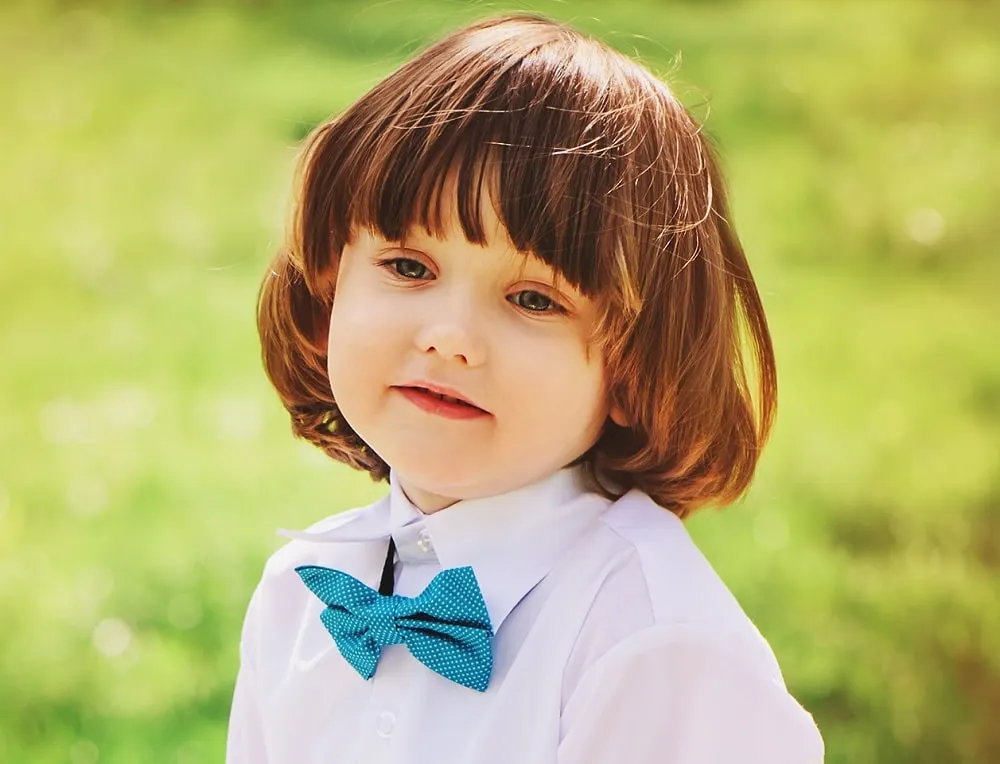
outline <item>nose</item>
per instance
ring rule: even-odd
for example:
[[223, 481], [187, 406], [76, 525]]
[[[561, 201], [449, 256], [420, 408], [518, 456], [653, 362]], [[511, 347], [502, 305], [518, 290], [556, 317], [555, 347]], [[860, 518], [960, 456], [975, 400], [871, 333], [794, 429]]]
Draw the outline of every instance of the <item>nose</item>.
[[462, 310], [462, 315], [436, 316], [427, 321], [419, 330], [415, 339], [418, 349], [424, 353], [435, 353], [444, 360], [458, 362], [470, 367], [479, 366], [484, 362], [486, 353], [484, 343], [473, 329], [470, 317]]

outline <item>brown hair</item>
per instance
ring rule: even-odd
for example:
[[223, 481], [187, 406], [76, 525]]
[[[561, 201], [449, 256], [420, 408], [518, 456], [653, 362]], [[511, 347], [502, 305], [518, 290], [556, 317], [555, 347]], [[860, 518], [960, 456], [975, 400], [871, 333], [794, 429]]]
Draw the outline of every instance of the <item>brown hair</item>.
[[[261, 287], [258, 322], [266, 371], [290, 413], [295, 433], [320, 447], [333, 458], [385, 480], [389, 467], [351, 428], [339, 412], [326, 371], [326, 336], [340, 254], [352, 231], [365, 226], [394, 241], [418, 223], [435, 235], [442, 229], [441, 189], [450, 170], [456, 178], [460, 222], [469, 242], [485, 242], [480, 200], [488, 193], [514, 245], [546, 262], [602, 308], [598, 338], [605, 352], [609, 397], [626, 414], [627, 428], [610, 423], [584, 460], [597, 488], [612, 497], [636, 486], [682, 518], [705, 503], [730, 504], [746, 491], [775, 416], [776, 369], [764, 311], [741, 246], [729, 222], [724, 186], [714, 153], [700, 126], [662, 82], [637, 63], [561, 24], [534, 16], [519, 15], [487, 20], [451, 34], [398, 69], [340, 115], [319, 126], [308, 139], [299, 168], [295, 215], [286, 246], [279, 251]], [[758, 409], [756, 413], [747, 380], [741, 330], [746, 329], [758, 376]]]

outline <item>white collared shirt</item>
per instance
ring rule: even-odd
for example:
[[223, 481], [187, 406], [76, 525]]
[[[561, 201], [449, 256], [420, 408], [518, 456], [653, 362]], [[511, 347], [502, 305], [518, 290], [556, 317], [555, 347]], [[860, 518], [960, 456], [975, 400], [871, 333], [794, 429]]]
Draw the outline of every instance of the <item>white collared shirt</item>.
[[[241, 660], [230, 721], [226, 764], [564, 764], [821, 764], [824, 745], [811, 716], [787, 692], [772, 651], [694, 544], [678, 518], [635, 490], [613, 503], [584, 489], [578, 469], [565, 469], [531, 486], [500, 496], [462, 502], [427, 516], [412, 506], [393, 478], [388, 496], [374, 504], [325, 519], [304, 532], [282, 532], [295, 539], [271, 556], [249, 605], [241, 639]], [[481, 693], [448, 680], [417, 661], [401, 643], [383, 648], [374, 677], [366, 681], [342, 656], [319, 618], [324, 605], [302, 582], [294, 567], [311, 563], [341, 570], [377, 589], [390, 534], [398, 547], [394, 593], [414, 597], [443, 569], [471, 565], [481, 587], [493, 627], [494, 666], [488, 689]]]

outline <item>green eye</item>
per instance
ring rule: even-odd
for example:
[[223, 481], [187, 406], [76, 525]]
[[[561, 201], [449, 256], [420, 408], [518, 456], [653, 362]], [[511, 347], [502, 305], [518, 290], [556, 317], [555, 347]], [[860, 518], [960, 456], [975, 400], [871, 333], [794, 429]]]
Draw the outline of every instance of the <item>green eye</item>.
[[554, 309], [558, 310], [559, 306], [550, 298], [534, 290], [523, 290], [513, 295], [510, 299], [514, 304], [523, 309], [532, 312], [546, 312]]
[[424, 278], [429, 274], [429, 270], [421, 262], [408, 258], [397, 258], [391, 261], [391, 263], [394, 269], [399, 276], [409, 279], [420, 279]]

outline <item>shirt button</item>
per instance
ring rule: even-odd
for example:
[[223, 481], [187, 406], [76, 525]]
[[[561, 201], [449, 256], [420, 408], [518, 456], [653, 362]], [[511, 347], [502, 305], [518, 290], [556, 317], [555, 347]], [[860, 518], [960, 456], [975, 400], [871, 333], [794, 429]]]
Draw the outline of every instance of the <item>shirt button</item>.
[[378, 717], [376, 727], [376, 731], [379, 736], [383, 738], [389, 738], [394, 730], [396, 719], [395, 715], [387, 711], [383, 711]]
[[430, 537], [430, 533], [427, 529], [423, 529], [418, 533], [418, 538], [416, 543], [419, 550], [425, 554], [429, 554], [434, 551], [434, 547]]

